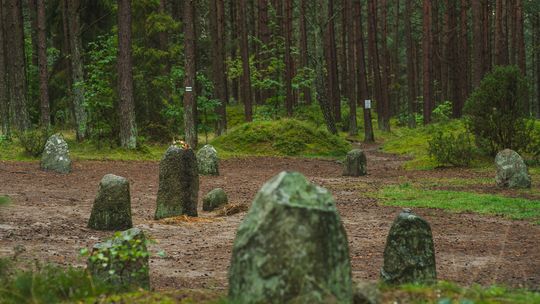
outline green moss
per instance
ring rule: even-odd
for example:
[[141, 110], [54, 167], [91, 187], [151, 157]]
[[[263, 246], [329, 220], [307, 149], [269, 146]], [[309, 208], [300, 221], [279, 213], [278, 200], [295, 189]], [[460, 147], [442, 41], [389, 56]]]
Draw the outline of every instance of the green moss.
[[9, 203], [10, 201], [9, 197], [7, 196], [0, 196], [0, 205], [4, 205]]
[[293, 119], [284, 119], [275, 121], [262, 121], [243, 124], [231, 130], [227, 134], [213, 140], [212, 145], [216, 147], [221, 156], [242, 156], [247, 155], [270, 156], [295, 156], [318, 157], [343, 157], [351, 148], [350, 144], [338, 136], [332, 135], [328, 132], [323, 127], [319, 128], [309, 123], [300, 121]]
[[431, 190], [425, 190], [412, 186], [408, 183], [396, 186], [388, 186], [382, 189], [378, 194], [378, 198], [380, 198], [385, 205], [407, 207], [434, 208], [444, 209], [456, 212], [474, 212], [482, 214], [497, 215], [501, 215], [513, 219], [533, 221], [540, 225], [540, 200], [533, 200], [518, 198], [511, 198], [497, 195], [483, 194], [455, 191]]

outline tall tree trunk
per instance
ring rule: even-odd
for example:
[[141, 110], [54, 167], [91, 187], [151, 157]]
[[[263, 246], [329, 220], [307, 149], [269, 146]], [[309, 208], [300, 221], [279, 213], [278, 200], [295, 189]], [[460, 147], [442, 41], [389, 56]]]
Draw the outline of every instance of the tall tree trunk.
[[[534, 67], [533, 68], [535, 72], [536, 76], [536, 101], [535, 105], [536, 111], [536, 117], [540, 120], [540, 47], [536, 47], [533, 51], [534, 52], [533, 56], [535, 59]], [[540, 28], [540, 12], [537, 12], [532, 15], [532, 28]], [[533, 41], [534, 45], [540, 46], [540, 33], [537, 31], [533, 33]]]
[[120, 124], [120, 140], [122, 148], [135, 149], [137, 145], [137, 128], [135, 116], [135, 108], [133, 92], [132, 58], [131, 51], [131, 0], [118, 0], [118, 67], [118, 84], [119, 104], [120, 116], [119, 114]]
[[84, 80], [82, 56], [82, 46], [80, 29], [80, 17], [79, 13], [80, 7], [80, 0], [66, 0], [68, 15], [68, 24], [71, 68], [72, 88], [72, 99], [75, 117], [77, 138], [80, 142], [85, 139], [87, 134], [87, 113], [84, 104], [84, 91], [82, 85]]
[[509, 65], [508, 46], [508, 39], [506, 29], [507, 5], [506, 0], [496, 0], [495, 29], [495, 65]]
[[363, 106], [364, 120], [364, 142], [373, 142], [375, 141], [372, 124], [371, 111], [365, 108], [364, 101], [369, 97], [366, 75], [365, 52], [364, 43], [361, 0], [353, 0], [354, 10], [354, 23], [353, 23], [355, 34], [355, 42], [357, 71], [358, 93], [360, 101]]
[[8, 92], [7, 78], [6, 59], [5, 54], [6, 40], [4, 34], [4, 5], [1, 0], [0, 1], [0, 117], [1, 121], [0, 130], [4, 136], [10, 138], [10, 130]]
[[292, 0], [285, 0], [285, 9], [283, 21], [283, 26], [285, 37], [285, 89], [286, 87], [285, 105], [287, 116], [291, 117], [293, 113], [293, 103], [294, 105], [293, 96], [292, 84], [293, 72], [293, 64], [291, 52], [292, 36]]
[[436, 105], [436, 101], [442, 101], [441, 90], [441, 59], [440, 40], [439, 11], [439, 1], [432, 1], [431, 4], [431, 53], [431, 60], [432, 94], [432, 110]]
[[[268, 50], [270, 46], [271, 33], [269, 27], [270, 20], [268, 15], [269, 5], [268, 0], [258, 0], [259, 14], [259, 32], [260, 40], [263, 45], [263, 53], [259, 55], [259, 62], [260, 60], [259, 69], [266, 69], [268, 62]], [[261, 97], [261, 102], [265, 103], [267, 99], [273, 96], [274, 94], [271, 90], [263, 88], [260, 93]]]
[[485, 53], [484, 32], [483, 28], [484, 24], [484, 0], [471, 0], [473, 17], [472, 16], [473, 26], [473, 77], [472, 81], [473, 83], [473, 87], [477, 87], [480, 83], [484, 75], [484, 69], [486, 58], [484, 57]]
[[38, 8], [37, 4], [38, 0], [26, 0], [28, 10], [26, 15], [29, 19], [30, 23], [30, 35], [32, 48], [31, 56], [32, 54], [31, 61], [32, 66], [38, 66], [38, 27], [39, 29], [37, 17], [38, 12]]
[[9, 99], [11, 122], [17, 131], [24, 131], [30, 128], [30, 121], [27, 106], [27, 98], [26, 71], [24, 45], [24, 26], [23, 21], [21, 0], [6, 0], [4, 6], [7, 11], [7, 22], [5, 23], [6, 45], [6, 55], [10, 90]]
[[334, 120], [337, 122], [341, 121], [341, 98], [339, 86], [338, 64], [335, 34], [334, 0], [328, 0], [327, 30], [328, 36], [327, 35], [325, 50], [326, 48], [328, 52], [327, 56], [327, 66], [329, 77], [330, 98], [333, 108]]
[[240, 45], [242, 60], [242, 67], [243, 71], [241, 83], [241, 99], [244, 104], [244, 108], [245, 120], [249, 122], [252, 121], [252, 113], [253, 111], [252, 106], [251, 79], [249, 61], [249, 52], [247, 26], [247, 21], [246, 0], [239, 0], [238, 3], [239, 4], [238, 11], [238, 22], [240, 34]]
[[38, 64], [39, 72], [40, 94], [41, 123], [42, 126], [47, 127], [50, 125], [50, 110], [48, 88], [48, 76], [47, 53], [46, 30], [45, 0], [37, 0], [37, 14], [38, 36]]
[[[238, 13], [237, 1], [229, 1], [229, 12], [230, 34], [231, 45], [230, 48], [230, 56], [232, 60], [237, 59], [238, 35], [237, 19]], [[236, 78], [231, 80], [231, 88], [230, 93], [234, 101], [238, 102], [240, 98], [239, 95], [239, 80], [240, 79]]]
[[349, 135], [353, 136], [358, 135], [357, 116], [357, 92], [356, 87], [357, 83], [357, 75], [356, 71], [357, 67], [355, 53], [355, 45], [356, 47], [355, 37], [356, 31], [355, 31], [353, 7], [352, 0], [344, 0], [345, 3], [344, 8], [344, 17], [342, 30], [348, 34], [342, 38], [347, 40], [346, 46], [347, 50], [346, 54], [348, 67], [346, 76], [348, 79], [347, 83], [348, 85], [347, 95], [349, 106]]
[[459, 101], [462, 109], [464, 104], [468, 96], [468, 91], [470, 80], [470, 72], [469, 68], [470, 62], [470, 51], [468, 35], [468, 16], [469, 0], [461, 0], [460, 9], [460, 19], [458, 43], [459, 44], [458, 59], [458, 79]]
[[447, 47], [447, 60], [449, 64], [448, 68], [449, 88], [449, 97], [452, 102], [453, 107], [452, 108], [453, 117], [459, 118], [461, 115], [463, 105], [462, 103], [459, 84], [459, 78], [464, 76], [459, 74], [459, 59], [457, 15], [457, 1], [451, 0], [447, 2], [446, 12], [448, 23], [448, 32], [446, 33], [448, 42]]
[[194, 18], [195, 14], [195, 0], [184, 0], [184, 44], [185, 66], [185, 72], [184, 85], [185, 89], [184, 96], [184, 113], [185, 135], [185, 139], [189, 146], [196, 150], [198, 142], [197, 127], [197, 113], [196, 94], [197, 90], [196, 85], [196, 51], [195, 22]]
[[225, 29], [224, 24], [224, 0], [210, 0], [210, 19], [212, 43], [212, 76], [215, 90], [214, 95], [220, 102], [216, 109], [216, 113], [218, 116], [216, 130], [217, 136], [222, 134], [227, 130], [226, 105], [228, 96], [227, 91], [227, 79], [225, 61], [225, 49], [224, 44], [225, 40], [224, 33]]
[[[517, 64], [521, 71], [523, 75], [526, 75], [526, 56], [525, 47], [524, 28], [523, 5], [523, 0], [516, 0], [515, 4], [516, 8], [515, 25], [516, 29], [515, 30], [516, 35], [515, 39], [516, 43], [516, 48], [515, 50], [517, 54]], [[540, 31], [539, 27], [534, 28], [536, 32]], [[536, 48], [540, 48], [540, 47], [537, 43]]]
[[377, 39], [377, 5], [376, 0], [368, 0], [368, 51], [371, 61], [372, 73], [373, 71], [374, 94], [377, 106], [378, 121], [379, 129], [384, 130], [385, 126], [384, 119], [384, 113], [385, 95], [383, 91], [383, 81], [381, 73], [381, 69], [385, 67], [380, 65], [379, 53]]
[[431, 122], [432, 102], [433, 95], [432, 88], [432, 74], [431, 76], [432, 68], [432, 21], [432, 5], [430, 0], [424, 0], [423, 3], [423, 69], [423, 91], [424, 111], [423, 115], [424, 119], [424, 124], [428, 124]]
[[414, 128], [416, 126], [416, 122], [415, 113], [416, 115], [417, 83], [415, 70], [415, 65], [414, 42], [412, 34], [412, 27], [411, 22], [413, 11], [412, 0], [406, 0], [406, 16], [404, 20], [405, 24], [406, 45], [407, 44], [406, 50], [407, 64], [408, 109], [408, 116], [409, 114], [408, 124], [410, 128]]
[[[300, 36], [300, 64], [302, 68], [308, 68], [308, 41], [306, 21], [306, 0], [300, 0], [300, 16], [299, 20]], [[308, 105], [312, 103], [312, 96], [310, 87], [303, 87], [304, 102]]]
[[381, 68], [380, 66], [381, 74], [381, 114], [382, 118], [381, 120], [382, 124], [381, 126], [381, 130], [386, 131], [390, 131], [390, 111], [389, 88], [389, 83], [390, 79], [389, 72], [389, 62], [390, 54], [388, 50], [387, 43], [388, 32], [387, 19], [387, 4], [386, 0], [381, 0], [382, 12], [382, 29], [381, 42], [382, 52], [383, 56], [379, 56]]

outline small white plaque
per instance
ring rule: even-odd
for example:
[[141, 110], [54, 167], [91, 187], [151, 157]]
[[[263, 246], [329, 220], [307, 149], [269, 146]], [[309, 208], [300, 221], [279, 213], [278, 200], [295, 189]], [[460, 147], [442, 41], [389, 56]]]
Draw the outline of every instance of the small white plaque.
[[369, 100], [365, 100], [365, 109], [371, 109], [371, 100], [367, 99]]
[[188, 92], [192, 92], [193, 90], [193, 88], [188, 86], [189, 87], [185, 87], [185, 91]]

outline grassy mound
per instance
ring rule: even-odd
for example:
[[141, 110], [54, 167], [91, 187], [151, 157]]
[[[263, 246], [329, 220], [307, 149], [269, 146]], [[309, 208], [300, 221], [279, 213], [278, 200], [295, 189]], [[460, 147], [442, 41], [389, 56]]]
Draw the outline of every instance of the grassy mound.
[[246, 123], [230, 130], [227, 134], [214, 139], [211, 144], [226, 155], [231, 155], [236, 156], [247, 155], [270, 156], [296, 156], [319, 157], [342, 157], [351, 149], [351, 145], [346, 141], [338, 136], [333, 135], [321, 127], [320, 129], [309, 123], [300, 121], [293, 119], [284, 119], [275, 121], [263, 121]]

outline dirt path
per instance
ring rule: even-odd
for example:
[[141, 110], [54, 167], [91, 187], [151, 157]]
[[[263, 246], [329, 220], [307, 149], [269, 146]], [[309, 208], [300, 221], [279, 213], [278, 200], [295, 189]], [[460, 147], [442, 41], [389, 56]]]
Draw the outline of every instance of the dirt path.
[[[78, 258], [78, 252], [111, 234], [89, 230], [86, 226], [99, 181], [104, 174], [111, 173], [130, 178], [134, 224], [149, 233], [158, 243], [151, 247], [152, 251], [164, 250], [168, 257], [162, 258], [156, 256], [151, 259], [152, 284], [158, 289], [183, 288], [206, 288], [225, 289], [232, 244], [236, 230], [245, 213], [225, 218], [215, 218], [211, 223], [186, 223], [179, 225], [165, 225], [152, 220], [158, 183], [158, 162], [77, 162], [71, 175], [63, 175], [41, 172], [37, 163], [0, 162], [0, 194], [8, 194], [14, 202], [1, 210], [0, 217], [0, 256], [12, 256], [16, 245], [26, 248], [20, 258], [67, 264], [83, 265]], [[220, 172], [224, 175], [217, 177], [201, 177], [200, 197], [215, 187], [223, 187], [233, 203], [250, 203], [263, 183], [278, 172], [285, 170], [302, 172], [314, 182], [330, 189], [333, 193], [347, 230], [354, 278], [376, 280], [381, 266], [385, 238], [394, 217], [399, 212], [398, 208], [380, 206], [366, 194], [388, 184], [429, 177], [489, 177], [489, 173], [475, 173], [465, 170], [447, 170], [424, 172], [405, 171], [399, 168], [403, 158], [378, 152], [375, 147], [367, 147], [369, 176], [359, 178], [346, 178], [341, 176], [341, 165], [332, 161], [281, 158], [259, 158], [222, 160]], [[454, 214], [439, 210], [420, 209], [416, 212], [431, 222], [435, 243], [439, 278], [467, 284], [473, 283], [488, 284], [500, 283], [517, 287], [539, 288], [540, 282], [540, 227], [528, 223], [472, 214]], [[214, 218], [213, 214], [200, 211], [201, 216]]]

